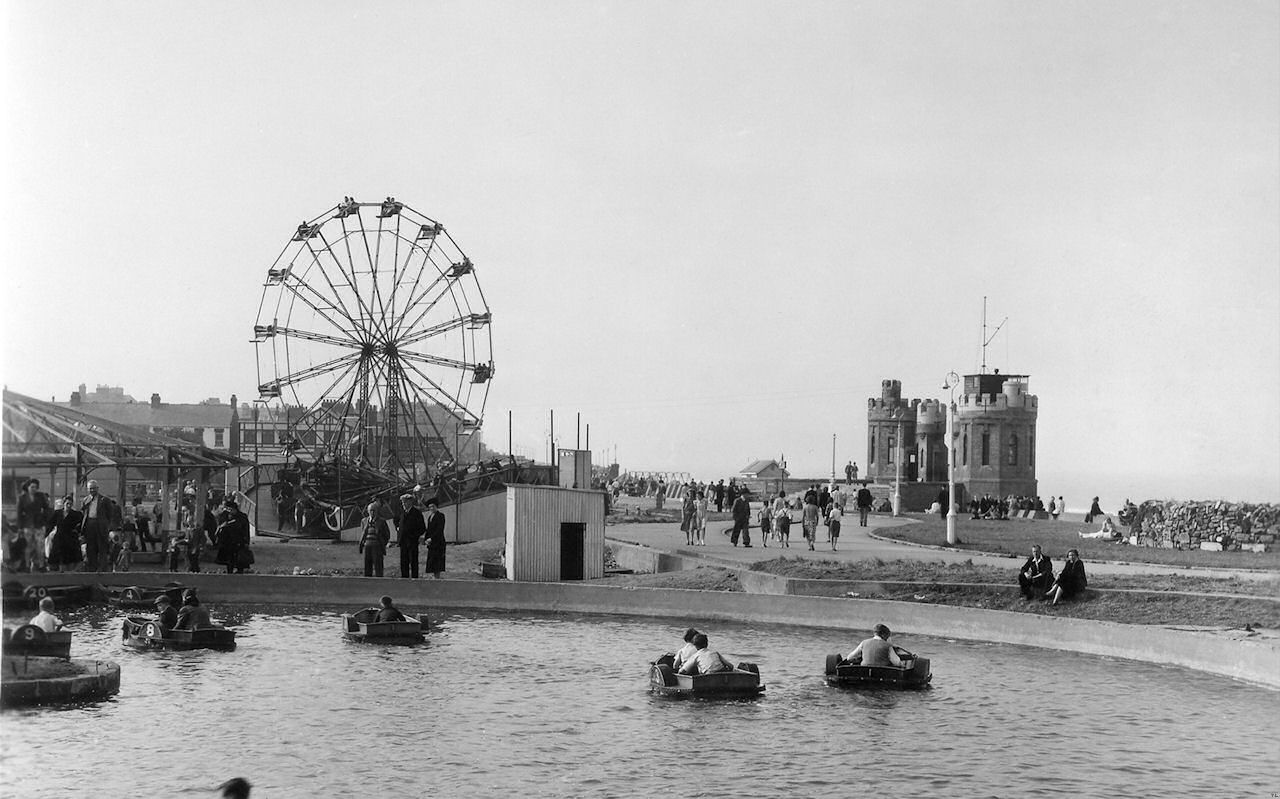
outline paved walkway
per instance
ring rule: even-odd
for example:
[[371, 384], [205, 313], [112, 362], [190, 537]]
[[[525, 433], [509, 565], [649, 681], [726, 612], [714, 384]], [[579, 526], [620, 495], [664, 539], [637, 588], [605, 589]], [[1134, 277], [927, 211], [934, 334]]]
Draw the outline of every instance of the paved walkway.
[[[853, 561], [877, 558], [884, 560], [911, 559], [930, 562], [960, 563], [967, 562], [1015, 570], [1020, 567], [1025, 557], [921, 546], [876, 537], [876, 533], [895, 526], [914, 523], [911, 519], [872, 514], [867, 528], [860, 527], [856, 515], [844, 517], [837, 551], [832, 552], [829, 544], [822, 541], [826, 531], [821, 527], [815, 551], [809, 551], [796, 523], [792, 525], [791, 547], [782, 549], [772, 540], [766, 548], [760, 544], [758, 527], [752, 529], [752, 548], [733, 547], [723, 530], [731, 528], [731, 521], [709, 522], [705, 547], [688, 547], [677, 522], [619, 524], [606, 526], [606, 538], [645, 545], [655, 549], [703, 558], [709, 562], [730, 566], [740, 566], [782, 555], [820, 560]], [[1087, 569], [1090, 574], [1182, 575], [1224, 579], [1234, 577], [1264, 581], [1280, 581], [1280, 573], [1229, 569], [1187, 568], [1155, 564], [1088, 561]], [[622, 504], [629, 507], [652, 507], [652, 501], [624, 497]]]

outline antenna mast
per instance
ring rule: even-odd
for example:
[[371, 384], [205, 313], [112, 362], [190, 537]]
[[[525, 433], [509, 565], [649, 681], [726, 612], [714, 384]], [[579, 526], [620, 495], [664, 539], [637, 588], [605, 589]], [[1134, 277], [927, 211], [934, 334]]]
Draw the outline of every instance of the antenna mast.
[[987, 298], [984, 294], [983, 300], [982, 323], [982, 358], [980, 372], [982, 374], [986, 374], [987, 368], [986, 351], [989, 344], [994, 338], [1007, 320], [1007, 315], [988, 337], [986, 333], [987, 323], [986, 324], [987, 308]]

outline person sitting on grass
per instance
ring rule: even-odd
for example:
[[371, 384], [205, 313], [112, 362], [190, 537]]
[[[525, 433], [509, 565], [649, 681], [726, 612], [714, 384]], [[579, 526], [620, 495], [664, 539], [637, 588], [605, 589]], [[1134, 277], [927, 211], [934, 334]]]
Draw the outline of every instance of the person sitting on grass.
[[888, 627], [883, 624], [878, 624], [873, 628], [874, 636], [864, 640], [845, 658], [845, 662], [867, 666], [902, 666], [902, 661], [889, 641], [891, 633]]
[[1031, 555], [1024, 563], [1018, 577], [1021, 592], [1024, 599], [1029, 600], [1034, 598], [1040, 593], [1045, 591], [1052, 585], [1054, 572], [1049, 557], [1043, 556], [1040, 545], [1033, 545]]
[[689, 675], [707, 674], [733, 670], [733, 666], [716, 651], [709, 650], [709, 640], [706, 635], [699, 633], [693, 637], [692, 643], [696, 649], [696, 653], [681, 666], [678, 673]]
[[381, 607], [378, 611], [374, 621], [378, 623], [391, 622], [401, 622], [407, 620], [403, 613], [394, 607], [391, 596], [383, 595], [380, 600]]
[[1061, 571], [1045, 596], [1055, 605], [1063, 598], [1069, 598], [1082, 592], [1087, 587], [1087, 579], [1083, 564], [1076, 549], [1069, 549], [1067, 555], [1067, 559]]

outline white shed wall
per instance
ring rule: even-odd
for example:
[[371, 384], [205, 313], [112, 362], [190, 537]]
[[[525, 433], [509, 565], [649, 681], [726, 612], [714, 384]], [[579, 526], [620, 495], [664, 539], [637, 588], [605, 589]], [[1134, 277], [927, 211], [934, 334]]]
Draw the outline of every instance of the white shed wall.
[[561, 523], [580, 523], [584, 525], [583, 557], [583, 579], [596, 579], [604, 576], [604, 495], [598, 491], [566, 489], [543, 486], [512, 485], [507, 487], [506, 542], [506, 571], [509, 580], [526, 581], [561, 581]]

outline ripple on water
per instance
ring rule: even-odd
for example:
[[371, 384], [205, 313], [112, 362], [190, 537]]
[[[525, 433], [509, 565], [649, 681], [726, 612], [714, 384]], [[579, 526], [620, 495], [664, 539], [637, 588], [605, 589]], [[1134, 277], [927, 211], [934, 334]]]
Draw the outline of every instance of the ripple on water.
[[[362, 795], [417, 796], [429, 791], [468, 797], [517, 792], [524, 796], [821, 795], [847, 787], [853, 774], [870, 775], [890, 793], [963, 796], [1062, 796], [1065, 778], [1076, 795], [1213, 796], [1222, 785], [1269, 791], [1280, 782], [1280, 765], [1242, 746], [1218, 747], [1211, 757], [1187, 757], [1210, 741], [1237, 740], [1240, 729], [1268, 729], [1280, 707], [1278, 693], [1169, 668], [1023, 648], [900, 635], [901, 643], [933, 659], [934, 688], [912, 692], [840, 690], [826, 686], [820, 675], [825, 653], [850, 646], [849, 634], [750, 624], [717, 624], [713, 641], [730, 660], [758, 663], [768, 691], [756, 700], [720, 702], [677, 700], [647, 694], [647, 666], [655, 652], [674, 647], [686, 624], [583, 616], [452, 613], [439, 618], [424, 646], [386, 647], [352, 644], [341, 637], [336, 613], [231, 613], [241, 645], [232, 653], [135, 652], [119, 646], [119, 616], [99, 608], [77, 615], [76, 657], [91, 653], [120, 661], [126, 674], [117, 699], [81, 707], [5, 713], [0, 756], [5, 782], [48, 762], [39, 781], [23, 781], [15, 796], [68, 796], [92, 783], [106, 795], [169, 795], [206, 791], [235, 772], [247, 775], [264, 796]], [[155, 752], [157, 740], [183, 740], [199, 729], [200, 747], [174, 747], [162, 768], [137, 769], [134, 754]], [[384, 767], [388, 762], [414, 764], [406, 773]], [[577, 668], [588, 654], [600, 668]]]

